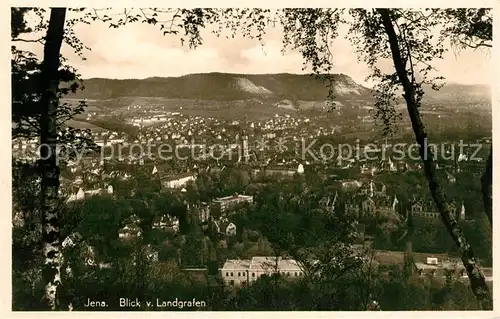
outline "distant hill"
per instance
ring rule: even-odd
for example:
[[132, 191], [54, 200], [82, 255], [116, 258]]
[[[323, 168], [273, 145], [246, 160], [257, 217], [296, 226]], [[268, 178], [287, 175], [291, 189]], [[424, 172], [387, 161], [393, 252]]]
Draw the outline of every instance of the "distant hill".
[[[85, 89], [70, 97], [102, 100], [129, 97], [142, 97], [213, 101], [222, 101], [251, 100], [257, 103], [270, 102], [281, 107], [292, 108], [300, 101], [302, 105], [306, 101], [325, 101], [328, 93], [327, 84], [311, 75], [282, 73], [278, 74], [241, 74], [219, 73], [205, 73], [203, 74], [193, 74], [177, 77], [154, 77], [143, 79], [129, 79], [121, 80], [117, 79], [93, 78], [84, 80]], [[425, 101], [451, 103], [467, 102], [490, 103], [490, 87], [483, 85], [467, 85], [449, 83], [436, 92], [429, 87], [425, 88]], [[358, 105], [371, 105], [373, 100], [372, 90], [357, 83], [346, 74], [335, 74], [333, 77], [335, 98], [340, 104], [354, 102]]]
[[[257, 75], [243, 74], [212, 73], [204, 74], [191, 74], [179, 77], [174, 77], [118, 80], [114, 79], [94, 78], [84, 80], [85, 90], [78, 92], [75, 98], [102, 99], [108, 99], [131, 96], [150, 97], [159, 97], [175, 99], [222, 100], [226, 101], [237, 100], [255, 99], [278, 102], [284, 100], [324, 101], [328, 93], [326, 83], [309, 75], [287, 74], [261, 74]], [[335, 95], [339, 99], [366, 99], [371, 97], [371, 90], [356, 83], [349, 76], [342, 74], [333, 75]]]
[[429, 101], [433, 101], [454, 102], [458, 103], [462, 102], [473, 103], [491, 103], [491, 88], [486, 85], [469, 85], [453, 83], [446, 83], [438, 92], [429, 87], [424, 88], [426, 94], [425, 94], [424, 98]]

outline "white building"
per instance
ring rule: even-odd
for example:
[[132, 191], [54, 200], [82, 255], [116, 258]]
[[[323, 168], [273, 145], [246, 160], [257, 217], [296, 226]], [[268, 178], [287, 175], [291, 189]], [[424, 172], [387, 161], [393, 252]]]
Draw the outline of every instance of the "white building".
[[270, 275], [274, 273], [278, 273], [285, 277], [294, 278], [303, 276], [303, 271], [299, 264], [294, 259], [287, 259], [272, 257], [258, 256], [253, 258], [250, 260], [227, 260], [222, 268], [220, 269], [221, 275], [226, 285], [235, 286], [241, 286], [250, 284], [265, 274]]
[[231, 223], [226, 227], [226, 235], [229, 236], [235, 236], [237, 231], [237, 228], [235, 224]]
[[462, 204], [459, 217], [461, 220], [465, 220], [466, 216], [464, 204], [462, 202]]
[[237, 195], [222, 197], [217, 199], [213, 201], [213, 206], [220, 210], [222, 212], [235, 207], [240, 204], [247, 203], [249, 204], [253, 204], [253, 196], [249, 195], [243, 195], [235, 194]]
[[83, 200], [85, 197], [85, 191], [81, 188], [79, 188], [78, 192], [69, 196], [68, 201], [76, 201]]
[[187, 176], [182, 176], [175, 178], [167, 179], [162, 182], [163, 186], [167, 188], [180, 188], [186, 186], [188, 182], [193, 181], [195, 181], [195, 176], [193, 175], [185, 175]]
[[122, 138], [113, 138], [108, 141], [108, 142], [113, 145], [113, 144], [117, 144], [125, 142], [124, 141], [124, 139]]
[[303, 174], [304, 172], [304, 168], [303, 164], [299, 164], [297, 169], [297, 173], [299, 174]]
[[242, 138], [241, 144], [242, 150], [242, 156], [244, 161], [248, 161], [249, 159], [249, 151], [248, 138], [245, 134]]

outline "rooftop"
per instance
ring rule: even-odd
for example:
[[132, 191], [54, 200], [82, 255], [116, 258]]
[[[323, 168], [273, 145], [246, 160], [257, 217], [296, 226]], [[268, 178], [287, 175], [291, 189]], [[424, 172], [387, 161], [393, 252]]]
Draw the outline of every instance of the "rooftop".
[[241, 195], [237, 194], [235, 195], [234, 195], [222, 197], [219, 198], [214, 200], [215, 202], [226, 201], [238, 199], [249, 199], [254, 197], [250, 195]]
[[161, 180], [166, 181], [173, 181], [189, 177], [194, 178], [194, 173], [178, 173], [180, 174], [166, 176], [162, 177]]
[[250, 269], [251, 263], [251, 261], [249, 260], [229, 260], [228, 258], [224, 264], [223, 268], [226, 269], [242, 270], [246, 270]]
[[[223, 269], [240, 270], [272, 270], [276, 265], [276, 257], [259, 256], [255, 256], [250, 260], [227, 260], [224, 264]], [[295, 271], [300, 270], [298, 263], [292, 259], [284, 259], [278, 256], [278, 269], [282, 270], [286, 270]]]

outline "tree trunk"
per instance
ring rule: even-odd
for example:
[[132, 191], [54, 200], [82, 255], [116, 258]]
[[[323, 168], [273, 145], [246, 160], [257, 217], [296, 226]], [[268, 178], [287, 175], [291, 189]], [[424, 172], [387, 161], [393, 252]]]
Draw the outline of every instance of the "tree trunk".
[[447, 229], [458, 247], [460, 251], [462, 261], [467, 271], [470, 281], [471, 287], [479, 302], [482, 310], [493, 310], [491, 296], [488, 288], [486, 284], [484, 275], [477, 263], [472, 250], [461, 230], [455, 218], [454, 214], [450, 210], [443, 191], [437, 180], [435, 164], [433, 158], [432, 149], [428, 146], [427, 139], [427, 135], [418, 110], [418, 103], [415, 98], [415, 92], [413, 84], [409, 79], [406, 70], [406, 64], [402, 58], [397, 38], [388, 9], [376, 9], [382, 18], [382, 22], [389, 39], [390, 47], [395, 68], [399, 79], [404, 89], [404, 96], [415, 136], [417, 141], [420, 146], [420, 155], [423, 161], [425, 174], [428, 180], [429, 188], [436, 206]]
[[485, 213], [488, 218], [491, 226], [492, 224], [492, 168], [492, 155], [493, 151], [491, 146], [484, 174], [481, 179], [482, 191], [483, 202]]
[[45, 288], [44, 303], [48, 310], [58, 310], [57, 291], [61, 283], [60, 271], [62, 258], [61, 253], [61, 244], [59, 224], [58, 198], [59, 182], [59, 170], [56, 151], [57, 135], [56, 114], [59, 102], [57, 93], [59, 84], [58, 72], [60, 61], [60, 51], [63, 38], [66, 8], [52, 8], [50, 18], [44, 50], [44, 56], [42, 72], [42, 80], [40, 85], [45, 86], [41, 102], [40, 137], [41, 199], [42, 229], [42, 245], [44, 261], [42, 272]]

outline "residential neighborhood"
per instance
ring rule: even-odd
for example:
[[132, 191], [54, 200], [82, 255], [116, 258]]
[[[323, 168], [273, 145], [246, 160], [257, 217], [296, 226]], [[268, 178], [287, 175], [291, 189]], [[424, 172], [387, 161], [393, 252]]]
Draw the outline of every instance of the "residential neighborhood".
[[13, 179], [6, 186], [11, 192], [11, 273], [11, 311], [246, 311], [316, 312], [431, 311], [493, 311], [493, 303], [493, 169], [492, 73], [491, 60], [493, 9], [489, 8], [243, 8], [121, 8], [11, 7], [11, 165], [7, 165]]

